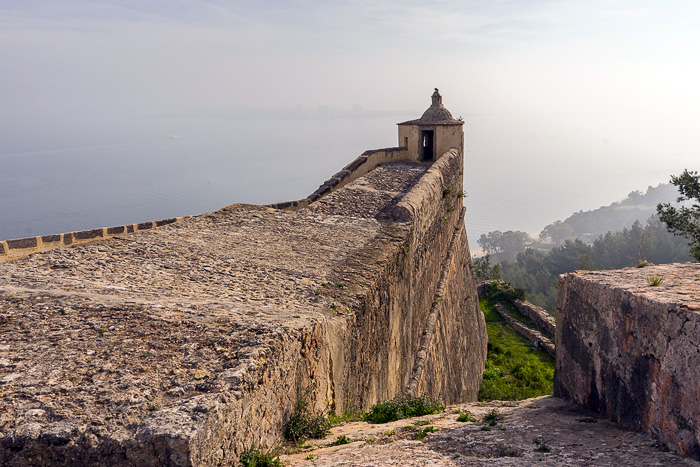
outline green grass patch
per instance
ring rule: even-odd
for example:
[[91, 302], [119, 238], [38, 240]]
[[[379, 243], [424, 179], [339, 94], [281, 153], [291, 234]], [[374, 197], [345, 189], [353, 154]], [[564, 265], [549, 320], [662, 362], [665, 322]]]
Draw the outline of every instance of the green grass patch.
[[499, 313], [493, 308], [493, 304], [491, 300], [485, 299], [480, 299], [480, 307], [484, 315], [486, 323], [502, 323], [503, 319]]
[[374, 405], [363, 417], [364, 420], [373, 423], [386, 423], [397, 420], [425, 415], [438, 413], [445, 409], [445, 405], [439, 400], [426, 395], [415, 397], [408, 395], [401, 395], [390, 400], [384, 401]]
[[500, 316], [496, 313], [490, 300], [484, 298], [480, 303], [486, 319], [489, 342], [487, 359], [482, 383], [479, 393], [479, 400], [521, 400], [527, 398], [552, 394], [552, 389], [554, 370], [554, 360], [543, 351], [536, 349], [526, 340], [509, 327], [502, 324]]

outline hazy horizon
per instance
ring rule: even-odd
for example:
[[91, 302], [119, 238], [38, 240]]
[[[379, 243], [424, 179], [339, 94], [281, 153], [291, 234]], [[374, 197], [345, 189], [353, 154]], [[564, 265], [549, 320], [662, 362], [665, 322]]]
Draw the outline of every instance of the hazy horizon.
[[[517, 229], [537, 233], [533, 220], [547, 218], [549, 222], [623, 198], [628, 192], [663, 182], [684, 169], [698, 170], [700, 139], [700, 65], [697, 60], [700, 50], [700, 4], [689, 1], [551, 1], [437, 2], [356, 1], [230, 2], [210, 1], [155, 2], [74, 0], [61, 3], [32, 0], [0, 3], [0, 168], [9, 158], [34, 157], [36, 153], [154, 141], [180, 135], [184, 141], [207, 141], [182, 122], [195, 118], [217, 120], [252, 109], [269, 113], [281, 109], [353, 109], [385, 115], [420, 115], [429, 104], [433, 87], [439, 87], [448, 110], [465, 120], [465, 182], [473, 228], [480, 231]], [[268, 158], [283, 142], [263, 133], [241, 145], [212, 131], [213, 144], [225, 144], [232, 160], [244, 168], [251, 151], [237, 152], [237, 146], [257, 148], [270, 176], [282, 178], [288, 168], [282, 156]], [[357, 124], [343, 145], [345, 163], [358, 155], [357, 150], [396, 145], [396, 127], [374, 128]], [[290, 140], [300, 155], [318, 150], [312, 131]], [[9, 181], [0, 174], [0, 182], [31, 186], [32, 180]], [[123, 179], [125, 191], [139, 179]], [[202, 146], [191, 148], [193, 152], [210, 150]]]

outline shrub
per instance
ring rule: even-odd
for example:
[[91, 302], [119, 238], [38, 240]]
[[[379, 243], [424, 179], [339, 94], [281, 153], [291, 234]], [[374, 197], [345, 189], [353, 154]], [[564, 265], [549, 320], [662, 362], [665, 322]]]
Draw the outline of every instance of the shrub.
[[281, 463], [279, 458], [273, 451], [266, 452], [257, 448], [252, 448], [242, 453], [239, 460], [243, 467], [280, 467]]
[[393, 399], [378, 403], [373, 406], [368, 413], [364, 414], [363, 419], [371, 423], [386, 423], [397, 420], [430, 414], [434, 414], [444, 410], [445, 406], [440, 400], [426, 395], [416, 397], [409, 395], [400, 395]]
[[322, 413], [315, 413], [309, 410], [307, 401], [301, 397], [297, 402], [296, 406], [290, 417], [290, 422], [286, 425], [284, 434], [286, 439], [297, 443], [309, 438], [318, 439], [324, 438], [330, 431], [331, 425], [327, 417]]
[[508, 283], [500, 281], [492, 281], [489, 285], [487, 293], [490, 298], [500, 301], [510, 301], [516, 300], [526, 301], [526, 293], [524, 289], [520, 288], [514, 288]]

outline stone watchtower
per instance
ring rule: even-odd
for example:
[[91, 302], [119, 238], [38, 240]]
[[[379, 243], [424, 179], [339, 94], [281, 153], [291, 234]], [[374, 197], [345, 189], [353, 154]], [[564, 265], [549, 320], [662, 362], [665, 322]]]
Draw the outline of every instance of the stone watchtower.
[[454, 119], [451, 114], [442, 104], [442, 97], [436, 87], [432, 97], [432, 104], [423, 114], [420, 119], [399, 123], [399, 146], [408, 149], [408, 159], [422, 162], [434, 162], [446, 152], [452, 148], [457, 148], [463, 155], [463, 121]]

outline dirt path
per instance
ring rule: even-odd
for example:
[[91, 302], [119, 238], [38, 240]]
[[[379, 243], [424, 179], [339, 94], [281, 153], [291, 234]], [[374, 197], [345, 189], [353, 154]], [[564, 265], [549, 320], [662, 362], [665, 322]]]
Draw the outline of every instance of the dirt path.
[[[652, 439], [644, 434], [632, 432], [586, 412], [574, 405], [552, 396], [529, 399], [518, 403], [474, 403], [450, 407], [440, 414], [404, 420], [382, 425], [372, 425], [365, 422], [348, 423], [335, 427], [327, 439], [314, 441], [300, 452], [280, 456], [284, 466], [470, 466], [485, 465], [530, 466], [700, 466], [698, 462], [667, 452]], [[458, 410], [471, 413], [478, 422], [457, 422]], [[328, 445], [342, 435], [355, 440], [350, 444], [334, 446]], [[416, 434], [429, 426], [439, 430], [425, 435], [422, 440], [416, 440]], [[483, 421], [494, 409], [499, 419]]]

